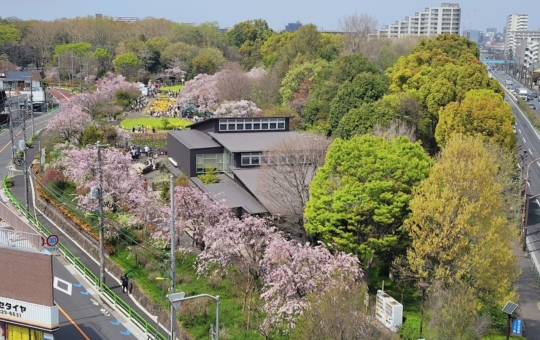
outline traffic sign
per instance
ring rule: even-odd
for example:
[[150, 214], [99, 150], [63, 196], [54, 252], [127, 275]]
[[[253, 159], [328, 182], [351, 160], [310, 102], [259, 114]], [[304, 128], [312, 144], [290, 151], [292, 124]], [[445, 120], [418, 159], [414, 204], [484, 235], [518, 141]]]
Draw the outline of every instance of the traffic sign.
[[53, 247], [57, 245], [59, 240], [57, 235], [54, 235], [54, 234], [47, 237], [47, 244], [49, 247]]

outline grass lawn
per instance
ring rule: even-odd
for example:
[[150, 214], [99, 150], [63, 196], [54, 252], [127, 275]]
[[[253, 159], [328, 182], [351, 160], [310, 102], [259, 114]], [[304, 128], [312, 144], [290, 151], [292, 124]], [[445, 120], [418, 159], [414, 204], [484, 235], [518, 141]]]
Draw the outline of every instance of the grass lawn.
[[[203, 276], [198, 277], [195, 268], [196, 255], [190, 254], [183, 255], [177, 254], [177, 291], [183, 291], [188, 296], [206, 293], [212, 295], [219, 295], [221, 299], [220, 313], [222, 317], [220, 321], [220, 339], [251, 340], [262, 340], [263, 338], [254, 328], [246, 330], [246, 319], [243, 313], [238, 292], [227, 279], [217, 280], [209, 279]], [[154, 264], [147, 264], [137, 263], [132, 251], [122, 248], [118, 253], [112, 256], [116, 263], [120, 265], [131, 279], [137, 282], [149, 298], [156, 304], [162, 304], [164, 309], [170, 309], [166, 296], [169, 283], [155, 280], [155, 276], [165, 277], [166, 273], [162, 270], [154, 268]], [[178, 317], [194, 339], [208, 339], [209, 325], [215, 321], [215, 303], [209, 299], [195, 299], [195, 300], [183, 302]]]
[[[120, 124], [122, 128], [127, 129], [132, 129], [133, 127], [137, 128], [138, 125], [152, 128], [156, 128], [156, 130], [164, 130], [163, 125], [163, 121], [161, 118], [149, 117], [143, 117], [139, 118], [130, 118], [122, 120]], [[192, 122], [184, 119], [178, 118], [168, 118], [170, 129], [180, 127], [184, 128], [193, 123]]]
[[166, 91], [171, 91], [176, 92], [180, 90], [184, 86], [180, 84], [179, 85], [169, 86], [164, 86], [160, 88], [161, 90]]

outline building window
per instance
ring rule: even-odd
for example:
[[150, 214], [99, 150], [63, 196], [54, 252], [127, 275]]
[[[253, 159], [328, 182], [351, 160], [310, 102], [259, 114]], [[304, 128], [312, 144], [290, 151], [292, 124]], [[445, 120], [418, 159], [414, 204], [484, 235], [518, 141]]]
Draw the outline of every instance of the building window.
[[224, 170], [223, 154], [196, 154], [196, 173], [199, 174], [205, 173], [207, 168], [212, 168], [219, 172], [223, 172]]
[[241, 156], [241, 165], [244, 166], [256, 165], [260, 165], [260, 161], [262, 154], [261, 152], [258, 152], [254, 153], [242, 153]]
[[219, 124], [219, 131], [235, 131], [239, 130], [248, 131], [275, 130], [285, 130], [285, 118], [247, 118], [245, 119], [239, 118], [235, 119], [220, 119]]

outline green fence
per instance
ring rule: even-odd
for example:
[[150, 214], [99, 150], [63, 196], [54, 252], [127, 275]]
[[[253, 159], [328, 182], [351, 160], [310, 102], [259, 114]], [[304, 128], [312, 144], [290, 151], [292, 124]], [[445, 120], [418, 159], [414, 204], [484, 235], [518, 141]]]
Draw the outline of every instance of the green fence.
[[[104, 296], [120, 310], [125, 315], [131, 320], [147, 334], [149, 339], [164, 340], [168, 340], [168, 337], [156, 331], [156, 326], [149, 323], [134, 310], [107, 286], [102, 286], [101, 290]], [[68, 249], [60, 242], [58, 245], [60, 251], [79, 271], [83, 275], [90, 281], [95, 288], [100, 289], [100, 279], [91, 271]], [[27, 211], [23, 205], [13, 196], [6, 184], [7, 176], [4, 176], [4, 190], [7, 196], [22, 214], [29, 220], [31, 224], [39, 230], [39, 232], [45, 236], [51, 235], [51, 233], [31, 212]]]

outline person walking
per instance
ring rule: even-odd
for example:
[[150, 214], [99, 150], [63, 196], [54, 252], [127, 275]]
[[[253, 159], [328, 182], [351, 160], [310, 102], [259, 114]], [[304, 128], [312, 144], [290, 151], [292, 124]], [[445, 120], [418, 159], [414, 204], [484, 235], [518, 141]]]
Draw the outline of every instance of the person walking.
[[123, 274], [121, 278], [122, 283], [123, 293], [128, 293], [128, 288], [129, 280], [126, 274]]

